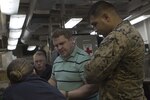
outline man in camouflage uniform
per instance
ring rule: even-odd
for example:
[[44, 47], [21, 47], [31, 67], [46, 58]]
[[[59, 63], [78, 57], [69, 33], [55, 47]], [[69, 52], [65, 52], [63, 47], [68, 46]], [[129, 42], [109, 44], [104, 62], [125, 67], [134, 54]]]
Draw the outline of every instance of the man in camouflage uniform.
[[101, 42], [100, 46], [95, 53], [93, 59], [86, 65], [85, 70], [85, 76], [89, 84], [90, 83], [98, 83], [99, 85], [101, 96], [101, 100], [144, 100], [146, 99], [144, 95], [143, 86], [144, 73], [143, 69], [144, 49], [144, 43], [138, 31], [127, 21], [123, 21], [116, 11], [114, 6], [111, 4], [107, 2], [103, 1], [99, 1], [92, 6], [89, 12], [90, 22], [94, 27], [98, 33], [101, 33], [105, 37], [103, 41]]

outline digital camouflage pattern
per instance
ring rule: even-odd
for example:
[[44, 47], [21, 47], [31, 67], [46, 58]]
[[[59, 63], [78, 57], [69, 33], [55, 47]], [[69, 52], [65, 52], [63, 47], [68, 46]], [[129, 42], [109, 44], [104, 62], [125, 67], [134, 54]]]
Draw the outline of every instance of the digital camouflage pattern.
[[98, 83], [100, 87], [100, 94], [101, 92], [100, 100], [145, 100], [144, 92], [142, 86], [143, 88], [144, 71], [143, 67], [144, 51], [144, 43], [142, 38], [138, 31], [127, 21], [123, 21], [122, 23], [118, 25], [116, 29], [115, 29], [110, 33], [104, 39], [101, 43], [100, 46], [95, 53], [93, 58], [85, 67], [85, 72], [86, 78], [88, 83]]

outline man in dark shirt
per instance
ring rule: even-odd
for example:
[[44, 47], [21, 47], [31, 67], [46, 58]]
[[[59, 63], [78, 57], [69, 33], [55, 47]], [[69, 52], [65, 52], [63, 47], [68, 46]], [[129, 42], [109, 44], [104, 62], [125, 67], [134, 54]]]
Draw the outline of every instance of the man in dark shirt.
[[44, 50], [38, 50], [33, 56], [34, 65], [36, 74], [40, 76], [42, 78], [48, 80], [50, 78], [52, 69], [51, 65], [47, 64], [47, 60], [46, 53]]

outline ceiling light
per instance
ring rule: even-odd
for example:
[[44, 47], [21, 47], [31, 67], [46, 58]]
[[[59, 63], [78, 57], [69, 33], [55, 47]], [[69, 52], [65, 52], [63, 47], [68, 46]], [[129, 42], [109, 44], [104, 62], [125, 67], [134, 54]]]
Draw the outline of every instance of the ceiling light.
[[19, 13], [18, 12], [18, 11], [20, 0], [0, 0], [0, 2], [1, 6], [0, 4], [1, 12], [8, 15]]
[[[92, 35], [97, 35], [97, 32], [93, 31], [89, 34]], [[104, 36], [100, 34], [97, 36], [102, 37]]]
[[18, 29], [16, 30], [10, 30], [9, 34], [9, 38], [18, 38], [16, 39], [20, 38], [22, 31], [22, 29]]
[[97, 35], [97, 32], [93, 31], [89, 34], [92, 35]]
[[10, 20], [9, 28], [12, 29], [21, 29], [23, 26], [26, 16], [27, 15], [11, 15]]
[[80, 22], [83, 18], [72, 18], [66, 23], [65, 24], [65, 28], [72, 28]]
[[98, 35], [99, 37], [103, 37], [103, 35]]
[[11, 45], [17, 45], [18, 41], [18, 39], [10, 38], [8, 38], [8, 44]]
[[31, 51], [35, 50], [36, 46], [28, 46], [27, 50], [30, 51]]
[[8, 45], [7, 48], [9, 50], [15, 50], [16, 49], [16, 45]]
[[131, 24], [133, 25], [142, 21], [150, 17], [150, 15], [145, 15], [138, 17], [130, 21]]

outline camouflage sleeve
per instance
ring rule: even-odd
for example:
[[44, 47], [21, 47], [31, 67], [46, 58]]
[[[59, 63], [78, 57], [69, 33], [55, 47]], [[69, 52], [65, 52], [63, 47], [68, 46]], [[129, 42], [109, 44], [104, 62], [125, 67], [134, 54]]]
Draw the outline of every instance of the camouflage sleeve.
[[86, 64], [90, 59], [90, 56], [86, 56], [86, 59], [83, 61], [82, 62], [80, 65], [79, 72], [80, 72], [80, 76], [84, 83], [87, 83], [85, 78], [84, 75], [84, 68]]
[[125, 50], [127, 46], [127, 41], [128, 41], [127, 37], [119, 32], [112, 33], [103, 40], [100, 46], [95, 53], [93, 58], [90, 62], [90, 63], [85, 66], [85, 76], [88, 83], [95, 83], [99, 82], [112, 75], [113, 72], [116, 67], [116, 66], [120, 60], [122, 55], [123, 55]]

